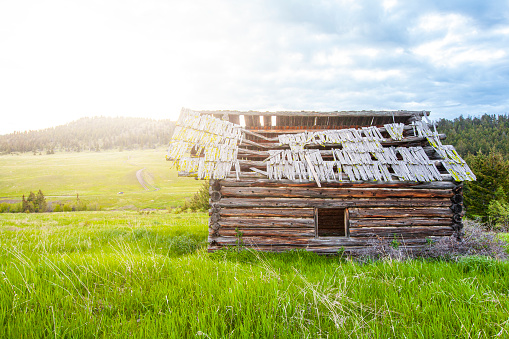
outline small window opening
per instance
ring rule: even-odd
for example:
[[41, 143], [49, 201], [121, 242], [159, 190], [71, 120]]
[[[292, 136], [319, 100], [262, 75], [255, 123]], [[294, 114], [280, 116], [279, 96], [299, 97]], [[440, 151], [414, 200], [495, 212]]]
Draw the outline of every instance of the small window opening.
[[329, 236], [344, 237], [348, 235], [348, 210], [344, 208], [319, 208], [315, 210], [316, 224], [316, 233], [318, 237], [325, 236], [323, 237]]

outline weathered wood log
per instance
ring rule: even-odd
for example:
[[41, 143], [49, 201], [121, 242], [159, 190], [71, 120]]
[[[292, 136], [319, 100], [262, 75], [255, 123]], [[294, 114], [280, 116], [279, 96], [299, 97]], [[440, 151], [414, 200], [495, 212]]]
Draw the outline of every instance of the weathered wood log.
[[247, 227], [256, 228], [314, 228], [314, 218], [278, 218], [280, 219], [272, 218], [247, 218], [224, 217], [218, 222], [222, 228], [236, 228], [243, 229]]
[[453, 222], [456, 223], [461, 223], [462, 219], [462, 218], [461, 214], [454, 214], [452, 218]]
[[218, 180], [211, 179], [209, 182], [210, 188], [214, 191], [220, 191], [221, 187], [221, 182], [222, 181]]
[[[364, 237], [358, 238], [336, 237], [332, 238], [298, 237], [278, 237], [256, 236], [244, 237], [242, 240], [245, 246], [280, 246], [303, 247], [325, 247], [336, 248], [352, 246], [360, 246], [364, 247], [372, 245], [381, 239], [372, 239]], [[406, 245], [428, 244], [429, 241], [435, 242], [444, 237], [442, 236], [428, 236], [424, 238], [399, 238], [399, 240]], [[220, 245], [229, 246], [236, 245], [238, 241], [238, 238], [234, 236], [219, 236], [215, 237], [209, 238], [209, 243], [215, 242], [213, 243]], [[393, 234], [386, 238], [386, 240], [390, 240], [394, 239]]]
[[[263, 234], [259, 236], [242, 237], [243, 244], [250, 245], [258, 244], [263, 245], [284, 245], [307, 246], [310, 239], [314, 239], [314, 237], [307, 236], [281, 237], [265, 236], [267, 235]], [[213, 242], [218, 244], [225, 245], [236, 245], [239, 239], [234, 235], [232, 236], [221, 236], [209, 237], [209, 244]]]
[[212, 191], [210, 194], [210, 199], [212, 202], [216, 202], [220, 200], [221, 198], [221, 193], [217, 191]]
[[[366, 250], [366, 247], [359, 247], [349, 246], [341, 248], [333, 247], [315, 247], [308, 246], [304, 247], [299, 247], [309, 252], [312, 252], [321, 255], [335, 255], [341, 252], [342, 254], [351, 255], [355, 256], [364, 254]], [[282, 252], [289, 251], [296, 248], [300, 248], [297, 246], [282, 246], [276, 245], [270, 246], [245, 246], [252, 250], [263, 252]], [[420, 245], [415, 245], [407, 246], [401, 245], [400, 248], [402, 250], [413, 253], [420, 253], [425, 251], [429, 246], [425, 244]], [[209, 246], [208, 251], [213, 252], [217, 251], [221, 249], [226, 246], [216, 245], [213, 246]]]
[[224, 197], [263, 197], [306, 198], [399, 198], [450, 198], [453, 193], [449, 190], [413, 189], [371, 188], [370, 189], [354, 188], [328, 188], [306, 187], [289, 187], [275, 188], [253, 187], [223, 187], [220, 194]]
[[461, 204], [463, 201], [463, 196], [460, 194], [455, 194], [451, 197], [451, 201], [455, 204]]
[[238, 231], [234, 229], [230, 229], [221, 227], [217, 232], [220, 236], [236, 236], [240, 231], [244, 242], [246, 237], [255, 236], [260, 236], [283, 237], [297, 237], [307, 236], [311, 237], [314, 236], [314, 229], [304, 228], [285, 229], [275, 228], [252, 228], [248, 229], [244, 228]]
[[425, 115], [429, 116], [430, 112], [428, 111], [408, 111], [404, 110], [390, 111], [335, 111], [328, 112], [310, 111], [277, 111], [273, 112], [265, 111], [245, 111], [223, 110], [214, 111], [206, 110], [199, 111], [193, 111], [202, 114], [218, 114], [222, 115], [227, 114], [228, 116], [237, 115], [243, 115], [244, 117], [257, 116], [259, 122], [259, 116], [293, 117], [298, 116], [302, 116], [307, 117], [311, 116], [316, 117], [406, 117], [421, 116]]
[[[280, 217], [303, 218], [314, 218], [314, 209], [310, 208], [287, 209], [275, 208], [262, 208], [242, 209], [238, 209], [222, 208], [219, 214], [223, 217]], [[449, 209], [449, 211], [452, 216], [452, 213]]]
[[219, 214], [218, 213], [214, 213], [210, 216], [209, 221], [210, 223], [214, 223], [218, 222], [221, 218]]
[[383, 237], [398, 236], [402, 236], [405, 238], [412, 238], [432, 236], [449, 236], [453, 234], [453, 230], [451, 226], [441, 226], [431, 227], [391, 227], [351, 228], [350, 233], [351, 237], [368, 237], [379, 236]]
[[452, 225], [452, 221], [451, 217], [447, 218], [372, 218], [350, 219], [349, 222], [351, 231], [355, 228], [378, 227], [385, 227], [392, 228], [397, 227], [420, 226], [443, 226]]
[[319, 199], [293, 198], [267, 198], [263, 199], [249, 198], [222, 198], [217, 204], [223, 208], [227, 207], [232, 208], [236, 207], [251, 208], [273, 207], [290, 208], [303, 208], [308, 207], [327, 208], [370, 207], [449, 207], [451, 203], [449, 199], [397, 198], [387, 199]]
[[454, 214], [460, 214], [463, 210], [463, 206], [460, 204], [453, 204], [450, 208]]
[[212, 203], [210, 204], [209, 215], [211, 215], [213, 213], [219, 213], [221, 209], [221, 207], [216, 203]]
[[[323, 188], [350, 188], [354, 187], [361, 188], [394, 188], [433, 189], [451, 189], [456, 186], [450, 175], [444, 175], [442, 179], [446, 180], [450, 179], [452, 181], [441, 181], [421, 183], [422, 182], [415, 182], [391, 181], [385, 182], [379, 181], [355, 182], [347, 181], [341, 182], [337, 181], [333, 182], [321, 182]], [[252, 179], [247, 179], [240, 181], [227, 179], [219, 181], [222, 187], [303, 187], [316, 187], [316, 182], [312, 181], [301, 182], [297, 182], [289, 180]]]
[[452, 217], [453, 213], [450, 209], [445, 207], [439, 208], [434, 208], [430, 207], [422, 208], [408, 207], [406, 208], [350, 208], [349, 211], [351, 219], [362, 218], [398, 218], [421, 217]]
[[[415, 137], [404, 137], [401, 141], [390, 140], [382, 141], [381, 145], [386, 147], [389, 146], [424, 146], [429, 144], [426, 138], [417, 136]], [[289, 145], [282, 145], [276, 142], [269, 142], [266, 140], [258, 142], [255, 142], [248, 139], [243, 139], [240, 145], [249, 146], [255, 146], [261, 149], [290, 149]], [[338, 147], [338, 144], [326, 143], [322, 145], [311, 145], [307, 146], [308, 149], [323, 148], [321, 147], [333, 148]], [[441, 140], [447, 139], [445, 134], [439, 134], [438, 137]]]

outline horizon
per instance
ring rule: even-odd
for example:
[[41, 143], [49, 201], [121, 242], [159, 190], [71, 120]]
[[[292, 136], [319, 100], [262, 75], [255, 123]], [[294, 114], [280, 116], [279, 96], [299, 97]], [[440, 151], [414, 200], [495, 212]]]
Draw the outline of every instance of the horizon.
[[187, 3], [162, 3], [155, 0], [126, 4], [118, 0], [84, 3], [53, 0], [43, 3], [33, 0], [0, 3], [0, 43], [3, 47], [0, 63], [0, 111], [2, 115], [0, 135], [54, 127], [90, 116], [118, 116], [176, 120], [182, 106], [194, 109], [223, 109], [272, 111], [283, 110], [431, 110], [431, 119], [507, 114], [509, 110], [509, 3], [502, 1], [481, 2], [475, 1], [420, 1], [408, 3], [397, 0], [347, 2], [325, 1], [318, 3], [257, 0], [248, 4], [224, 0]]
[[[17, 130], [2, 134], [0, 131], [0, 136], [3, 136], [11, 134], [20, 133], [26, 133], [31, 132], [42, 131], [48, 129], [64, 126], [71, 123], [76, 122], [82, 119], [105, 118], [125, 118], [142, 119], [146, 119], [158, 121], [165, 120], [169, 120], [175, 123], [177, 119], [162, 118], [158, 118], [135, 116], [112, 116], [96, 115], [94, 116], [86, 116], [77, 118], [73, 120], [61, 123], [57, 125], [53, 125], [46, 127], [42, 127], [37, 129], [25, 130]], [[452, 121], [457, 118], [461, 116], [465, 118], [479, 118], [488, 113], [483, 113], [479, 115], [465, 115], [461, 114], [455, 117], [451, 118], [447, 118], [439, 117], [431, 118], [432, 121], [437, 121], [441, 119], [444, 119]], [[489, 114], [497, 116], [503, 115], [509, 115], [508, 113], [502, 113], [500, 114]]]

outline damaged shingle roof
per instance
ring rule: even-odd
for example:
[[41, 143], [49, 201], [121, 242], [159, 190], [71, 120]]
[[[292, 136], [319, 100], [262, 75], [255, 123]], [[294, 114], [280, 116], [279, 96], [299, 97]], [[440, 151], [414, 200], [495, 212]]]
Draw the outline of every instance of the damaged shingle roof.
[[[475, 180], [475, 176], [453, 146], [441, 144], [443, 136], [430, 129], [429, 123], [421, 120], [422, 115], [426, 118], [428, 111], [354, 111], [332, 112], [284, 112], [194, 111], [182, 108], [168, 151], [167, 160], [171, 160], [180, 172], [203, 179], [222, 179], [232, 175], [239, 180], [247, 175], [258, 175], [272, 180], [315, 181], [319, 187], [323, 182], [346, 181], [438, 181], [443, 179], [438, 166], [449, 173], [455, 181]], [[225, 120], [233, 115], [242, 116], [253, 129]], [[314, 121], [315, 125], [327, 119], [330, 129], [314, 130], [312, 126], [300, 126]], [[370, 120], [371, 124], [354, 128], [348, 123]], [[277, 125], [271, 128], [271, 118], [281, 119]], [[287, 126], [281, 123], [299, 127], [284, 133]], [[252, 131], [263, 124], [268, 130]], [[270, 132], [277, 133], [276, 138], [264, 135]], [[384, 127], [372, 125], [375, 120]], [[431, 160], [427, 153], [432, 153], [435, 159]], [[232, 120], [240, 122], [238, 118]]]

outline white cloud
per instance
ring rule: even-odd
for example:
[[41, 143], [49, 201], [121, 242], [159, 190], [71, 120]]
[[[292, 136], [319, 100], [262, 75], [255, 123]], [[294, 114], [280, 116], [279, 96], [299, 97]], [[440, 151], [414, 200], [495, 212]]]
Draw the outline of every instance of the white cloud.
[[242, 109], [427, 109], [451, 116], [486, 111], [492, 113], [509, 112], [508, 96], [509, 34], [508, 3], [501, 1], [472, 3], [433, 1], [402, 2], [393, 0], [379, 1], [278, 1], [260, 0], [241, 2], [230, 0], [179, 2], [157, 0], [101, 1], [73, 2], [63, 0], [0, 2], [0, 110], [3, 121], [0, 132], [51, 126], [89, 115], [124, 115], [160, 118], [175, 118], [181, 106], [209, 109], [237, 108]]

